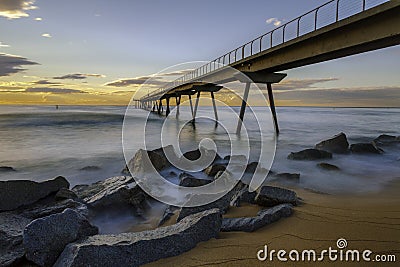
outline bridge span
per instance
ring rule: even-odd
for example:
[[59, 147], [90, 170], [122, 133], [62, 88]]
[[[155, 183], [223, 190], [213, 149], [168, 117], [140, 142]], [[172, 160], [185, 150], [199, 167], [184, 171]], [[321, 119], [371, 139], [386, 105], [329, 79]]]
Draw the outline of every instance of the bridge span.
[[[382, 1], [377, 5], [371, 4], [369, 0], [332, 0], [262, 35], [190, 72], [160, 88], [134, 101], [138, 108], [151, 109], [159, 114], [163, 114], [163, 100], [167, 101], [165, 115], [170, 114], [170, 98], [176, 98], [176, 106], [180, 105], [182, 96], [188, 96], [190, 102], [193, 119], [195, 119], [200, 96], [203, 91], [211, 94], [216, 121], [218, 118], [217, 109], [214, 99], [214, 94], [224, 87], [219, 84], [237, 80], [246, 83], [236, 133], [240, 133], [249, 94], [250, 83], [231, 73], [228, 69], [232, 68], [249, 77], [252, 82], [267, 84], [268, 98], [274, 121], [276, 133], [279, 133], [278, 123], [273, 96], [272, 84], [278, 83], [285, 78], [286, 74], [278, 72], [370, 51], [384, 48], [400, 44], [400, 0]], [[193, 108], [192, 95], [196, 95], [196, 101]]]

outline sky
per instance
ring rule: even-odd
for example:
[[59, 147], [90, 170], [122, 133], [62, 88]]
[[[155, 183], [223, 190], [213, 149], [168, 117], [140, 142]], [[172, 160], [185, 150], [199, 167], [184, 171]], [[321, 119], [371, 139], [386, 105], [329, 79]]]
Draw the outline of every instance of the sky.
[[[284, 23], [326, 2], [328, 0], [250, 0], [246, 1], [228, 0], [204, 0], [200, 1], [186, 0], [141, 0], [0, 0], [0, 104], [89, 105], [126, 105], [142, 83], [154, 74], [180, 63], [211, 60]], [[288, 75], [281, 83], [274, 86], [277, 105], [294, 106], [363, 106], [400, 107], [399, 46], [393, 47], [286, 71]], [[155, 89], [168, 79], [172, 79], [185, 72], [190, 64], [183, 69], [175, 69], [158, 77], [153, 85]], [[381, 0], [368, 0], [374, 3]]]

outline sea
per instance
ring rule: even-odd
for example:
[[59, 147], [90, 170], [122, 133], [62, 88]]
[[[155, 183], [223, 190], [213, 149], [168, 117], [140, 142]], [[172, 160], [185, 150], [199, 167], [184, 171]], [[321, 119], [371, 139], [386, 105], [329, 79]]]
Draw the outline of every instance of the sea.
[[[78, 184], [89, 184], [111, 177], [120, 175], [130, 157], [140, 148], [153, 149], [158, 148], [160, 143], [160, 134], [177, 139], [180, 153], [197, 148], [202, 139], [215, 141], [218, 154], [223, 157], [231, 153], [230, 148], [232, 142], [238, 143], [235, 153], [249, 156], [249, 162], [259, 160], [260, 146], [263, 137], [258, 135], [259, 122], [250, 116], [245, 118], [246, 130], [250, 139], [254, 136], [259, 136], [251, 144], [252, 149], [249, 154], [247, 138], [236, 138], [232, 141], [232, 136], [224, 125], [216, 125], [214, 120], [206, 119], [199, 119], [194, 123], [187, 123], [188, 109], [182, 108], [180, 112], [182, 117], [168, 116], [169, 126], [163, 127], [166, 123], [165, 117], [159, 116], [140, 109], [129, 110], [129, 123], [139, 127], [129, 127], [130, 134], [129, 149], [123, 142], [123, 126], [127, 108], [123, 106], [61, 106], [57, 108], [53, 106], [5, 106], [0, 106], [0, 166], [11, 166], [17, 171], [9, 172], [0, 172], [0, 180], [23, 180], [43, 181], [59, 176], [65, 176], [73, 187]], [[350, 143], [370, 142], [381, 134], [400, 136], [400, 108], [342, 108], [298, 107], [278, 107], [277, 111], [280, 133], [273, 148], [273, 158], [271, 170], [277, 173], [300, 173], [300, 179], [295, 186], [327, 193], [354, 193], [377, 192], [394, 180], [400, 179], [400, 145], [396, 144], [382, 147], [385, 153], [360, 155], [352, 154], [335, 154], [331, 160], [309, 161], [295, 161], [286, 159], [289, 153], [313, 147], [316, 143], [342, 132], [346, 134]], [[236, 126], [237, 121], [233, 118], [230, 109], [222, 106], [218, 111], [219, 119]], [[341, 168], [341, 172], [331, 172], [319, 169], [316, 164], [323, 161], [336, 165]], [[212, 108], [201, 106], [198, 111], [213, 117]], [[267, 107], [254, 107], [255, 110], [262, 111]], [[141, 125], [147, 124], [145, 134]], [[233, 107], [233, 111], [238, 112], [240, 107]], [[267, 111], [264, 116], [271, 116]]]
[[[120, 175], [126, 164], [139, 149], [153, 149], [172, 144], [178, 156], [201, 145], [210, 145], [222, 157], [229, 155], [246, 155], [249, 162], [257, 161], [263, 167], [271, 170], [276, 173], [300, 173], [300, 180], [275, 179], [270, 174], [264, 182], [330, 194], [362, 194], [370, 192], [378, 192], [400, 178], [400, 143], [383, 146], [384, 154], [334, 154], [332, 159], [312, 161], [297, 161], [286, 159], [289, 153], [313, 147], [316, 143], [342, 132], [346, 134], [350, 143], [370, 142], [381, 134], [400, 136], [400, 108], [333, 108], [277, 107], [280, 132], [279, 136], [275, 137], [270, 110], [266, 107], [252, 107], [253, 113], [247, 109], [241, 134], [236, 135], [237, 115], [239, 107], [218, 107], [219, 124], [215, 123], [212, 107], [200, 106], [198, 112], [199, 118], [193, 123], [191, 119], [191, 112], [188, 106], [182, 106], [178, 117], [174, 108], [167, 118], [144, 110], [121, 106], [28, 106], [0, 106], [0, 166], [10, 166], [16, 171], [0, 172], [0, 181], [13, 180], [31, 180], [39, 182], [63, 175], [70, 183], [72, 187], [79, 184], [90, 184], [111, 177]], [[138, 215], [129, 209], [115, 207], [92, 214], [91, 222], [98, 227], [101, 234], [115, 234], [123, 232], [133, 232], [156, 228], [167, 206], [154, 200], [144, 214]], [[326, 171], [317, 167], [318, 162], [327, 162], [340, 167], [341, 171]], [[178, 184], [179, 178], [175, 177], [169, 180]]]

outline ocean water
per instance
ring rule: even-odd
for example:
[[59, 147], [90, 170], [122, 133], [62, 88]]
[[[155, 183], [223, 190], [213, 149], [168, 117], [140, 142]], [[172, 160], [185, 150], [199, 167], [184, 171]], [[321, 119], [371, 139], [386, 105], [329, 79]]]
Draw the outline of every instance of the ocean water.
[[[0, 106], [0, 166], [12, 166], [17, 172], [0, 172], [0, 180], [23, 179], [41, 181], [53, 178], [59, 175], [66, 177], [72, 185], [92, 183], [110, 177], [119, 175], [125, 164], [122, 141], [122, 128], [126, 107], [102, 106], [61, 106], [58, 110], [53, 106]], [[350, 143], [369, 142], [381, 134], [400, 135], [400, 109], [392, 108], [329, 108], [279, 107], [277, 111], [281, 133], [278, 138], [275, 155], [271, 169], [275, 172], [283, 172], [300, 173], [301, 177], [299, 182], [293, 185], [329, 193], [361, 193], [380, 190], [391, 181], [400, 178], [400, 145], [395, 145], [382, 147], [386, 153], [379, 155], [334, 155], [333, 159], [324, 161], [340, 166], [341, 172], [330, 172], [321, 170], [315, 166], [319, 161], [293, 161], [286, 158], [290, 152], [310, 148], [320, 141], [344, 131], [347, 135]], [[185, 124], [184, 117], [188, 114], [188, 110], [182, 107], [180, 120], [172, 119], [166, 127], [163, 118], [153, 114], [148, 117], [148, 112], [141, 110], [131, 111], [129, 119], [130, 125], [140, 124], [147, 119], [146, 148], [153, 149], [160, 147], [160, 129], [163, 128], [163, 134], [179, 140], [181, 152], [196, 148], [201, 140], [208, 138], [214, 141], [220, 155], [225, 156], [229, 154], [231, 141], [238, 145], [240, 154], [247, 154], [248, 146], [244, 139], [230, 137], [224, 125], [215, 126], [215, 122], [209, 119], [198, 119], [194, 128], [192, 124]], [[250, 161], [257, 160], [262, 136], [258, 135], [258, 121], [246, 114], [245, 125], [251, 139]], [[142, 127], [130, 127], [130, 133], [133, 137], [129, 143], [128, 154], [133, 155], [140, 148], [145, 147]], [[219, 108], [219, 118], [235, 126], [237, 121], [232, 117], [227, 108]], [[200, 106], [199, 112], [213, 116], [212, 109]], [[81, 170], [88, 166], [97, 166], [96, 170]], [[289, 182], [282, 180], [276, 182], [284, 184]], [[256, 107], [262, 111], [266, 107]]]

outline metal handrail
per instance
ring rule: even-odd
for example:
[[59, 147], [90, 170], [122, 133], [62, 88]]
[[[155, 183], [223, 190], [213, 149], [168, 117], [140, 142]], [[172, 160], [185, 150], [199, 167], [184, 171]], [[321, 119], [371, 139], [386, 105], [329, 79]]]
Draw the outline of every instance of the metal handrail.
[[[340, 18], [340, 4], [347, 0], [331, 0], [288, 22], [244, 44], [205, 64], [166, 84], [167, 85], [154, 91], [145, 97], [156, 95], [164, 91], [167, 91], [178, 86], [197, 79], [221, 68], [257, 54], [268, 50], [278, 45], [285, 43], [285, 40], [292, 40], [314, 31], [332, 24], [350, 16], [358, 14], [366, 10], [366, 2], [369, 0], [348, 0], [354, 5], [357, 3], [362, 5], [361, 10], [355, 12], [345, 17]], [[323, 18], [318, 17], [319, 11], [330, 4], [335, 6], [334, 12], [335, 20], [321, 27], [318, 27], [318, 20]], [[300, 32], [301, 23], [302, 19], [310, 14], [314, 14], [312, 29], [303, 33]], [[287, 26], [291, 25], [296, 22], [296, 33], [294, 38], [287, 39], [286, 30]], [[274, 32], [276, 33], [280, 30], [282, 30], [282, 40], [274, 45], [273, 43]], [[269, 46], [263, 49], [262, 48], [262, 40], [269, 35]], [[369, 7], [370, 8], [389, 1], [390, 0], [383, 0], [378, 3]], [[245, 51], [248, 46], [250, 46], [250, 51], [247, 57]], [[256, 50], [252, 49], [254, 44], [258, 44], [258, 49]], [[231, 53], [235, 53], [232, 60]], [[212, 63], [214, 63], [214, 69], [211, 67]], [[219, 63], [215, 66], [216, 61]]]

